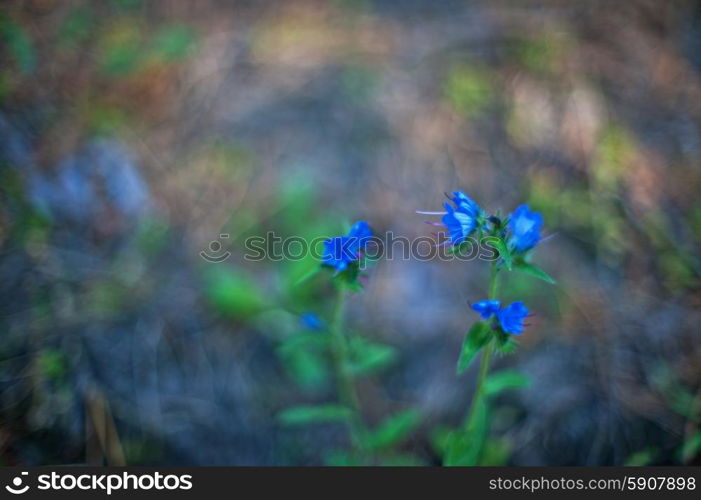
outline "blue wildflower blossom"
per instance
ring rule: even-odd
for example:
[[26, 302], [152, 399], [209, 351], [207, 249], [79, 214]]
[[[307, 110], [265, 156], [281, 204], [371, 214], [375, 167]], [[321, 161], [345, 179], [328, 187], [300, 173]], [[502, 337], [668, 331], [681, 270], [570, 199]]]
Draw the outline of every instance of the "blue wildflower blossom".
[[451, 197], [446, 194], [454, 205], [454, 207], [447, 203], [444, 204], [445, 212], [435, 212], [419, 211], [416, 213], [431, 215], [443, 215], [442, 220], [442, 224], [436, 223], [430, 223], [433, 225], [442, 226], [446, 229], [450, 244], [457, 245], [463, 242], [477, 227], [483, 217], [483, 212], [479, 206], [463, 192], [459, 191], [455, 191]]
[[543, 218], [539, 213], [531, 210], [528, 205], [520, 205], [511, 215], [509, 221], [509, 227], [511, 234], [509, 243], [512, 249], [519, 253], [525, 252], [536, 246], [541, 239], [540, 233], [543, 223]]
[[523, 321], [527, 317], [529, 312], [528, 309], [523, 302], [515, 302], [505, 308], [500, 309], [496, 314], [503, 331], [511, 334], [518, 335], [522, 333], [524, 329]]
[[500, 301], [496, 300], [483, 300], [478, 302], [471, 305], [471, 308], [477, 312], [481, 315], [483, 319], [487, 319], [494, 315], [500, 309], [501, 305]]
[[330, 238], [324, 241], [324, 246], [322, 256], [322, 265], [335, 268], [337, 272], [341, 272], [348, 268], [350, 264], [359, 260], [362, 249], [366, 246], [369, 240], [372, 236], [372, 232], [367, 222], [360, 221], [355, 223], [347, 235]]
[[515, 302], [505, 308], [501, 308], [501, 303], [497, 300], [483, 300], [471, 305], [472, 309], [479, 313], [483, 319], [488, 319], [495, 315], [503, 331], [511, 334], [518, 335], [522, 333], [524, 329], [523, 322], [530, 312], [523, 302]]
[[324, 325], [323, 321], [320, 317], [315, 314], [311, 312], [305, 312], [300, 317], [300, 321], [303, 327], [308, 329], [317, 331], [323, 329]]
[[445, 205], [447, 212], [441, 219], [446, 229], [451, 244], [456, 245], [460, 243], [472, 233], [476, 227], [476, 220], [471, 216], [461, 211], [455, 210], [447, 203]]

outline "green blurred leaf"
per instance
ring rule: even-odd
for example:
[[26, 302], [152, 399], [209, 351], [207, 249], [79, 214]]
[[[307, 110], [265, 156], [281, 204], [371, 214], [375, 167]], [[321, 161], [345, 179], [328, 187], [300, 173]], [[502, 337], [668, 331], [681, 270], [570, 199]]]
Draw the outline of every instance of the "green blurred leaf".
[[551, 277], [544, 271], [538, 267], [525, 261], [521, 259], [519, 259], [514, 262], [513, 269], [514, 270], [545, 281], [551, 284], [556, 284], [555, 280]]
[[303, 387], [309, 389], [323, 385], [328, 378], [328, 368], [326, 360], [326, 351], [329, 341], [329, 336], [319, 332], [296, 334], [287, 339], [278, 347], [277, 352], [290, 375]]
[[95, 23], [94, 14], [91, 8], [86, 6], [78, 6], [71, 9], [62, 24], [59, 31], [59, 43], [64, 46], [68, 47], [77, 45], [89, 38]]
[[196, 37], [194, 31], [188, 25], [175, 24], [160, 29], [154, 36], [152, 42], [152, 53], [160, 60], [167, 62], [173, 62], [184, 59], [194, 48], [196, 41]]
[[309, 269], [305, 272], [299, 278], [294, 281], [294, 285], [300, 285], [304, 283], [311, 278], [321, 272], [321, 266], [317, 263], [315, 263], [312, 268]]
[[394, 347], [370, 341], [362, 337], [354, 336], [349, 339], [350, 364], [347, 369], [350, 374], [356, 376], [364, 375], [378, 371], [392, 364], [397, 358], [397, 353]]
[[485, 402], [484, 397], [476, 402], [476, 418], [469, 429], [462, 430], [453, 432], [449, 437], [446, 452], [443, 457], [444, 465], [449, 466], [470, 466], [477, 465], [489, 432], [488, 408]]
[[264, 300], [263, 293], [254, 279], [242, 271], [232, 269], [221, 268], [219, 264], [209, 264], [217, 269], [207, 272], [205, 279], [205, 289], [206, 295], [212, 305], [223, 315], [235, 318], [247, 318], [259, 312], [264, 306]]
[[696, 457], [701, 453], [701, 431], [697, 431], [691, 438], [684, 441], [682, 448], [682, 461], [685, 463], [689, 463]]
[[329, 375], [326, 361], [322, 355], [316, 351], [308, 351], [301, 349], [295, 349], [281, 354], [281, 358], [289, 375], [304, 389], [314, 389], [323, 386], [328, 379]]
[[398, 413], [389, 417], [379, 424], [376, 429], [368, 432], [363, 440], [365, 447], [372, 449], [378, 449], [390, 447], [399, 443], [418, 427], [421, 422], [421, 413], [415, 409], [410, 409]]
[[496, 339], [496, 343], [497, 349], [500, 353], [506, 354], [510, 354], [514, 352], [518, 346], [517, 336], [509, 334], [500, 329], [494, 330], [494, 335]]
[[36, 64], [36, 55], [30, 35], [25, 28], [13, 19], [3, 16], [0, 12], [0, 38], [4, 41], [11, 56], [20, 72], [24, 74], [28, 74], [34, 71]]
[[654, 460], [657, 453], [656, 449], [652, 447], [649, 447], [632, 454], [628, 457], [624, 464], [626, 466], [643, 466], [651, 464]]
[[330, 466], [341, 467], [360, 466], [364, 464], [360, 457], [356, 456], [356, 455], [346, 451], [340, 451], [336, 450], [329, 453], [325, 455], [324, 461], [326, 465]]
[[158, 254], [166, 247], [170, 233], [170, 226], [167, 220], [145, 216], [139, 219], [139, 223], [134, 238], [135, 244], [141, 252], [148, 256], [153, 256]]
[[60, 351], [53, 349], [44, 349], [39, 354], [37, 361], [37, 365], [40, 372], [46, 379], [58, 379], [63, 377], [67, 370], [67, 363], [65, 355]]
[[446, 97], [450, 103], [457, 111], [462, 113], [476, 115], [482, 112], [490, 103], [493, 97], [493, 92], [488, 73], [484, 70], [474, 66], [461, 65], [452, 68], [445, 82], [443, 90]]
[[485, 442], [479, 462], [479, 466], [490, 466], [494, 467], [499, 466], [507, 466], [511, 452], [511, 447], [506, 439], [489, 439]]
[[141, 28], [138, 24], [122, 21], [115, 24], [108, 29], [100, 43], [99, 64], [101, 70], [106, 76], [117, 77], [126, 76], [135, 72], [140, 68], [144, 60], [143, 39]]
[[491, 338], [491, 327], [486, 323], [481, 321], [474, 324], [465, 336], [458, 361], [457, 366], [457, 375], [463, 373], [469, 366], [476, 355], [482, 347], [488, 343]]
[[352, 417], [352, 411], [348, 408], [339, 405], [329, 404], [328, 405], [310, 406], [299, 406], [290, 408], [285, 410], [278, 415], [278, 420], [284, 425], [294, 426], [299, 425], [306, 425], [319, 423], [338, 422], [346, 421]]
[[506, 244], [505, 241], [500, 238], [496, 238], [492, 240], [492, 241], [496, 249], [498, 250], [500, 258], [502, 259], [507, 270], [511, 271], [512, 269], [513, 261], [511, 253]]
[[529, 377], [519, 372], [508, 370], [490, 374], [485, 382], [484, 390], [486, 396], [491, 397], [495, 396], [508, 389], [527, 387], [531, 382]]

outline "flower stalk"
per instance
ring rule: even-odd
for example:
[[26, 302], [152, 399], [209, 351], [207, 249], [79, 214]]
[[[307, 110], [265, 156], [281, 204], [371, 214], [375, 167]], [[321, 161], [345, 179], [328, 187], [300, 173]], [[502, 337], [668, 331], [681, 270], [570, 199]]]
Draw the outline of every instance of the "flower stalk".
[[[465, 430], [469, 432], [474, 429], [478, 415], [478, 410], [483, 401], [485, 383], [489, 370], [494, 340], [490, 340], [488, 344], [483, 348], [480, 361], [480, 368], [475, 390], [471, 403], [469, 413], [466, 422]], [[490, 269], [490, 274], [489, 291], [488, 296], [489, 300], [497, 300], [498, 286], [498, 277], [499, 269], [496, 264], [496, 262], [492, 262]]]
[[347, 426], [351, 442], [356, 451], [362, 451], [362, 425], [360, 411], [360, 404], [352, 377], [348, 370], [349, 361], [347, 340], [344, 331], [344, 320], [347, 291], [343, 283], [339, 283], [337, 287], [337, 294], [331, 323], [332, 351], [337, 387], [340, 403], [351, 411]]

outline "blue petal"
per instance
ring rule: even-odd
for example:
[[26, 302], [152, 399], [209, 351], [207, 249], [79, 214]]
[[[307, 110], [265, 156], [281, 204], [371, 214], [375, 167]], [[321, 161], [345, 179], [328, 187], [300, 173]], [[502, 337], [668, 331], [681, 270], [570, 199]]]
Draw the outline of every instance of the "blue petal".
[[373, 235], [373, 233], [369, 225], [366, 221], [357, 221], [350, 230], [348, 234], [348, 238], [353, 239], [352, 246], [354, 250], [358, 250], [364, 248], [367, 244], [369, 240]]
[[480, 314], [483, 319], [487, 319], [496, 314], [501, 305], [499, 300], [482, 300], [471, 305], [471, 308]]
[[482, 212], [481, 208], [470, 198], [462, 191], [456, 191], [453, 193], [453, 197], [451, 201], [455, 204], [456, 210], [467, 214], [476, 219]]
[[512, 334], [518, 335], [522, 333], [524, 329], [523, 321], [528, 314], [528, 309], [523, 302], [515, 302], [505, 308], [499, 310], [496, 314], [503, 331]]

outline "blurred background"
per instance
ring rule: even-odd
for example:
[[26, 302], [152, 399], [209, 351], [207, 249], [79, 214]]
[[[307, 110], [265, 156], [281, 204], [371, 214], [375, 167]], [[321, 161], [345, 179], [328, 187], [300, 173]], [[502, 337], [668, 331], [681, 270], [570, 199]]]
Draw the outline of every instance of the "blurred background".
[[[4, 464], [306, 465], [328, 463], [328, 451], [345, 447], [347, 437], [342, 425], [284, 427], [275, 416], [289, 406], [336, 401], [327, 356], [294, 340], [305, 328], [298, 318], [307, 311], [328, 319], [333, 291], [323, 276], [298, 282], [317, 262], [244, 261], [244, 238], [269, 232], [307, 237], [339, 235], [345, 223], [366, 218], [378, 234], [387, 231], [412, 238], [431, 234], [416, 210], [440, 210], [444, 191], [464, 190], [484, 208], [505, 213], [524, 201], [543, 213], [551, 239], [539, 247], [534, 261], [558, 281], [553, 288], [529, 277], [507, 276], [504, 300], [523, 300], [536, 313], [515, 354], [496, 359], [494, 369], [514, 369], [529, 377], [530, 386], [498, 397], [493, 415], [494, 444], [489, 463], [523, 465], [699, 464], [701, 435], [701, 5], [692, 1], [554, 2], [373, 0], [223, 1], [2, 1], [0, 16], [0, 462]], [[422, 423], [397, 448], [416, 463], [441, 464], [435, 445], [436, 428], [457, 426], [468, 408], [477, 366], [457, 378], [454, 368], [464, 333], [477, 318], [467, 303], [484, 298], [487, 266], [479, 262], [397, 260], [378, 262], [363, 293], [350, 298], [348, 327], [375, 342], [374, 357], [358, 384], [365, 419], [371, 426], [397, 410], [416, 408]], [[199, 254], [231, 251], [223, 263], [206, 262]]]

